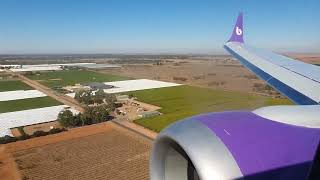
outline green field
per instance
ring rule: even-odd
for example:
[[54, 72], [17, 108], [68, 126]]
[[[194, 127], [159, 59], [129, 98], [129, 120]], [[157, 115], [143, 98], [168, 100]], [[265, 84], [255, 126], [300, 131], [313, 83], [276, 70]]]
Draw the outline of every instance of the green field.
[[10, 112], [31, 109], [46, 107], [59, 105], [63, 105], [61, 103], [55, 100], [50, 97], [39, 97], [37, 98], [33, 98], [17, 100], [7, 101], [1, 101], [0, 104], [0, 113]]
[[101, 82], [108, 82], [112, 81], [125, 80], [129, 78], [113, 75], [109, 75], [90, 71], [82, 70], [63, 70], [65, 71], [60, 71], [42, 72], [35, 74], [29, 75], [25, 75], [29, 78], [37, 81], [49, 87], [61, 87], [69, 85], [73, 85], [77, 83]]
[[0, 92], [6, 91], [21, 90], [30, 90], [33, 88], [29, 86], [28, 85], [20, 81], [14, 80], [10, 80], [8, 81], [0, 81]]
[[163, 107], [160, 111], [163, 115], [150, 118], [139, 119], [134, 122], [143, 126], [158, 132], [167, 126], [171, 123], [184, 118], [201, 113], [210, 112], [234, 110], [251, 110], [259, 107], [271, 105], [290, 104], [292, 103], [286, 99], [277, 99], [256, 95], [246, 93], [234, 92], [228, 92], [220, 90], [215, 90], [203, 88], [187, 86], [179, 86], [175, 87], [172, 87], [148, 90], [143, 90], [129, 93], [134, 95], [140, 101]]

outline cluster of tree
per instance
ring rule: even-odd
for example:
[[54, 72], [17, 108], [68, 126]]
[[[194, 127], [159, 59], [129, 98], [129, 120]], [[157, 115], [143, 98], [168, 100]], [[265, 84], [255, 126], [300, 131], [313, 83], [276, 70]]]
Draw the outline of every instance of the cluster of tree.
[[173, 77], [173, 80], [178, 81], [186, 81], [189, 80], [185, 77]]
[[58, 128], [55, 128], [51, 129], [51, 130], [47, 132], [43, 131], [36, 131], [31, 135], [25, 134], [27, 133], [22, 133], [20, 137], [13, 137], [6, 135], [8, 136], [0, 137], [0, 144], [5, 144], [22, 140], [24, 140], [36, 137], [44, 136], [52, 134], [60, 133], [61, 132], [66, 131], [66, 129], [62, 128], [63, 129]]
[[110, 112], [114, 111], [115, 107], [107, 104], [102, 104], [104, 105], [93, 106], [89, 106], [85, 108], [85, 112], [74, 115], [70, 110], [65, 110], [60, 112], [58, 116], [58, 120], [61, 125], [65, 127], [74, 127], [88, 125], [99, 123], [107, 121], [111, 119]]
[[226, 84], [226, 82], [224, 81], [212, 81], [208, 83], [208, 86], [222, 86]]
[[92, 90], [81, 90], [75, 93], [75, 99], [79, 102], [87, 105], [94, 104], [100, 104], [104, 103], [108, 105], [114, 105], [115, 101], [116, 103], [116, 99], [115, 95], [106, 93], [101, 89], [100, 89], [94, 93], [93, 92]]

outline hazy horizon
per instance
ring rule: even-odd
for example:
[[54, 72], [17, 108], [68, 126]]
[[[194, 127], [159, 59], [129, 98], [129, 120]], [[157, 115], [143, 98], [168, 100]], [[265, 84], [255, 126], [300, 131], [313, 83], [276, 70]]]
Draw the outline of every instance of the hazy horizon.
[[89, 1], [77, 0], [64, 1], [60, 0], [54, 1], [48, 1], [32, 0], [28, 1], [4, 0], [0, 2], [0, 20], [1, 24], [0, 33], [0, 54], [129, 54], [226, 54], [222, 45], [227, 41], [231, 33], [238, 12], [242, 11], [244, 15], [244, 41], [252, 46], [263, 48], [282, 53], [320, 53], [320, 37], [318, 33], [320, 26], [320, 9], [319, 2], [315, 0], [299, 1], [279, 1], [273, 0], [265, 2], [245, 1], [213, 1], [207, 0], [199, 1], [165, 0], [156, 2], [147, 0], [135, 1], [117, 0], [103, 1], [95, 0]]

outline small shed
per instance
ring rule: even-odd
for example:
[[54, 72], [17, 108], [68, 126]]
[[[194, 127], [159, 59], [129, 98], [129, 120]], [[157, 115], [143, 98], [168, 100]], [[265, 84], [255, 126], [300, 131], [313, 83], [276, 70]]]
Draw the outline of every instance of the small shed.
[[127, 95], [118, 95], [116, 96], [117, 102], [125, 102], [129, 100], [129, 96]]
[[145, 111], [147, 112], [142, 112], [142, 113], [138, 115], [138, 117], [143, 118], [147, 118], [155, 116], [161, 115], [161, 113], [157, 111]]

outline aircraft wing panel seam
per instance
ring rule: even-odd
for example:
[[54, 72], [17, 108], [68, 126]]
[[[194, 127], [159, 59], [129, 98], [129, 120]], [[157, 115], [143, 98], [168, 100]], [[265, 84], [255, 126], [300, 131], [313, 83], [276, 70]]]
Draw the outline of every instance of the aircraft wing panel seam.
[[263, 69], [264, 72], [268, 72], [268, 76], [262, 73], [262, 75], [268, 77], [263, 77], [259, 76], [264, 80], [267, 81], [270, 76], [281, 81], [283, 83], [308, 97], [316, 102], [320, 102], [320, 83], [307, 78], [296, 73], [288, 70], [267, 60], [262, 58], [258, 56], [253, 52], [248, 51], [242, 44], [228, 43], [224, 46], [232, 50], [235, 53], [232, 53], [237, 55], [241, 54], [241, 57], [252, 64], [252, 65], [261, 70]]
[[320, 83], [320, 81], [314, 79], [309, 77], [297, 72], [283, 66], [279, 66], [287, 70], [297, 74], [301, 76], [316, 82], [319, 83]]
[[282, 94], [286, 96], [297, 104], [306, 105], [315, 105], [320, 103], [303, 94], [295, 89], [284, 83], [280, 81], [256, 66], [246, 60], [241, 56], [237, 53], [233, 51], [230, 47], [226, 46], [225, 46], [228, 51], [234, 56], [246, 67], [251, 71], [257, 75], [262, 79], [266, 81], [268, 80], [268, 84], [278, 90]]

